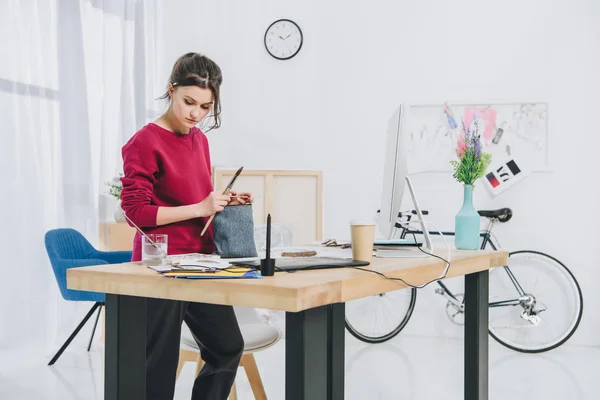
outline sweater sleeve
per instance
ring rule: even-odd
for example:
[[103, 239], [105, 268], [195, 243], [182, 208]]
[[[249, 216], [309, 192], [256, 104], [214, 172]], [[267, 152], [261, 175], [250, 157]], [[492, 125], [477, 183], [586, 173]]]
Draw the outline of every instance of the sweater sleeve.
[[130, 145], [123, 148], [123, 169], [124, 175], [121, 179], [122, 185], [121, 202], [121, 206], [127, 217], [133, 221], [139, 228], [156, 226], [156, 220], [159, 206], [152, 204], [152, 199], [154, 191], [155, 177], [155, 173], [159, 172], [154, 157], [145, 157], [145, 162], [139, 159], [140, 154], [145, 152], [138, 149], [132, 149]]

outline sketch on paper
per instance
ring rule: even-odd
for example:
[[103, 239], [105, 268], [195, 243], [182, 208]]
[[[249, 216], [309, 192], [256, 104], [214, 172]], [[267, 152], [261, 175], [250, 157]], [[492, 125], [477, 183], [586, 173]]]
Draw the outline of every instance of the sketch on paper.
[[408, 130], [410, 146], [409, 155], [409, 169], [411, 173], [419, 172], [452, 171], [449, 161], [456, 158], [455, 152], [457, 141], [462, 132], [462, 123], [472, 128], [476, 120], [482, 139], [483, 149], [492, 154], [493, 159], [515, 158], [527, 163], [527, 167], [532, 171], [549, 171], [548, 148], [548, 103], [494, 104], [436, 105], [410, 106], [408, 113]]

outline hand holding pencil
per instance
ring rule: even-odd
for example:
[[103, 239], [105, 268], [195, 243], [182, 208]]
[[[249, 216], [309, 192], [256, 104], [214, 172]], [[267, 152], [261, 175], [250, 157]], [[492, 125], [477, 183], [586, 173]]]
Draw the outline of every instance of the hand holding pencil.
[[228, 205], [231, 201], [231, 196], [228, 194], [223, 194], [213, 191], [199, 204], [202, 214], [208, 216], [213, 215], [218, 212], [223, 211], [224, 207]]
[[249, 193], [241, 193], [231, 192], [228, 194], [220, 194], [216, 192], [212, 192], [200, 205], [210, 212], [210, 217], [201, 233], [201, 237], [205, 233], [216, 213], [223, 211], [225, 206], [240, 205], [251, 204], [253, 201], [253, 196]]
[[[222, 196], [227, 196], [227, 201], [225, 204], [219, 203], [218, 208], [210, 217], [206, 223], [200, 235], [203, 236], [207, 230], [215, 216], [216, 212], [219, 212], [223, 210], [225, 206], [231, 203], [231, 190], [237, 178], [241, 173], [243, 169], [242, 165], [236, 172], [229, 183], [226, 187], [222, 193]], [[240, 205], [240, 197], [236, 200]], [[219, 196], [216, 193], [215, 196]], [[213, 195], [214, 192], [210, 194]], [[224, 199], [219, 199], [222, 200]]]
[[211, 215], [201, 232], [201, 236], [203, 236], [207, 230], [214, 217], [217, 212], [223, 211], [224, 207], [228, 205], [231, 200], [231, 196], [227, 193], [220, 194], [213, 191], [200, 203], [201, 208], [207, 212], [202, 214]]

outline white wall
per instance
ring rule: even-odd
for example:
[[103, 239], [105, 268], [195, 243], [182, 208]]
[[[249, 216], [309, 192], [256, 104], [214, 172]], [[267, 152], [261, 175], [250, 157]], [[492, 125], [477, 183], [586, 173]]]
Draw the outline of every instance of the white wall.
[[[600, 257], [597, 252], [600, 236], [592, 224], [599, 222], [596, 206], [599, 198], [592, 162], [599, 144], [598, 133], [600, 49], [600, 4], [589, 0], [529, 0], [483, 1], [467, 0], [371, 1], [349, 6], [349, 2], [308, 0], [300, 2], [195, 1], [181, 0], [164, 7], [163, 75], [166, 83], [171, 66], [177, 57], [187, 51], [203, 52], [218, 62], [223, 70], [223, 127], [209, 135], [214, 163], [251, 168], [318, 169], [324, 172], [324, 236], [329, 237], [348, 237], [347, 221], [356, 213], [377, 209], [381, 185], [383, 146], [388, 117], [399, 103], [414, 104], [471, 101], [491, 102], [548, 101], [550, 112], [550, 154], [554, 169], [552, 173], [536, 174], [495, 199], [480, 189], [475, 200], [480, 208], [510, 206], [516, 214], [511, 222], [496, 231], [506, 249], [530, 248], [549, 252], [565, 262], [577, 276], [584, 292], [584, 321], [570, 343], [600, 345], [599, 295], [593, 291], [600, 278]], [[453, 229], [453, 215], [459, 210], [462, 194], [460, 185], [447, 175], [417, 175], [414, 180], [423, 206], [433, 211], [432, 219], [444, 228]], [[295, 20], [303, 30], [305, 42], [300, 54], [288, 61], [274, 60], [263, 48], [263, 34], [269, 24], [280, 17]], [[461, 335], [460, 329], [445, 320], [443, 299], [433, 297], [433, 287], [421, 290], [417, 309], [406, 333], [429, 335]]]

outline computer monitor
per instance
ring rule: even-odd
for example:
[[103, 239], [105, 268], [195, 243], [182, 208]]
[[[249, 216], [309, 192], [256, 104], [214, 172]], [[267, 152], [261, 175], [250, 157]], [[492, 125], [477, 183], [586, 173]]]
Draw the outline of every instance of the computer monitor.
[[[377, 221], [377, 231], [386, 239], [390, 239], [393, 232], [397, 216], [402, 203], [404, 188], [404, 177], [407, 172], [407, 165], [406, 160], [408, 147], [406, 142], [401, 142], [404, 136], [400, 135], [403, 119], [403, 107], [399, 106], [393, 113], [388, 122], [385, 149], [382, 189], [381, 204]], [[398, 185], [397, 182], [403, 182]]]
[[377, 222], [377, 230], [385, 239], [390, 239], [399, 213], [403, 210], [402, 206], [405, 187], [408, 187], [413, 204], [424, 235], [424, 247], [433, 250], [432, 243], [426, 226], [423, 222], [423, 216], [410, 180], [407, 175], [409, 145], [408, 134], [402, 127], [405, 119], [403, 106], [401, 104], [393, 113], [388, 122], [385, 150], [381, 206]]

